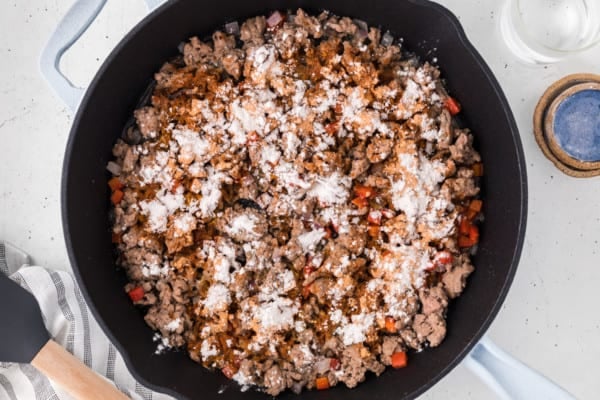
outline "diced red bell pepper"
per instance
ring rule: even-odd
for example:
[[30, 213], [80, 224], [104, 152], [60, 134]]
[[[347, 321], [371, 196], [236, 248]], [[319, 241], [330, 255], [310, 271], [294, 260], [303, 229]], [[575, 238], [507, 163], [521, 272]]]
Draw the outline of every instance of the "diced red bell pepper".
[[389, 316], [385, 317], [385, 330], [389, 333], [396, 333], [397, 331], [396, 325], [396, 321], [393, 317]]
[[470, 239], [475, 243], [477, 243], [479, 240], [479, 230], [477, 226], [475, 225], [471, 225], [469, 232], [469, 239]]
[[368, 222], [371, 224], [375, 225], [379, 225], [381, 224], [382, 216], [382, 212], [378, 210], [373, 210], [371, 211], [370, 211], [367, 217]]
[[317, 390], [324, 390], [329, 389], [330, 385], [329, 381], [327, 377], [317, 377], [316, 380], [315, 385]]
[[341, 366], [341, 365], [340, 361], [336, 358], [331, 358], [330, 361], [330, 369], [333, 370], [339, 370]]
[[354, 192], [358, 198], [367, 199], [372, 197], [375, 196], [376, 192], [374, 188], [367, 186], [360, 185], [356, 185], [354, 189]]
[[143, 299], [145, 295], [144, 289], [140, 286], [139, 286], [132, 289], [128, 292], [128, 294], [130, 298], [133, 302], [137, 302]]
[[113, 244], [118, 244], [122, 242], [122, 235], [121, 233], [117, 233], [113, 232], [112, 234], [111, 241]]
[[473, 221], [477, 215], [479, 213], [473, 210], [469, 209], [468, 208], [466, 216], [468, 220]]
[[407, 366], [407, 356], [406, 352], [396, 352], [392, 354], [391, 359], [391, 364], [393, 368], [402, 368]]
[[478, 199], [473, 199], [475, 200], [472, 200], [468, 208], [467, 212], [467, 216], [469, 220], [472, 220], [478, 215], [482, 208], [482, 201]]
[[367, 230], [368, 233], [370, 237], [375, 238], [377, 238], [379, 235], [380, 231], [380, 227], [375, 225], [370, 225]]
[[115, 190], [111, 195], [111, 200], [112, 204], [116, 205], [120, 203], [120, 202], [123, 198], [124, 194], [121, 190]]
[[483, 176], [484, 174], [483, 164], [481, 163], [476, 163], [472, 165], [473, 173], [474, 171], [474, 176], [479, 177]]
[[441, 265], [441, 266], [450, 264], [453, 260], [453, 258], [452, 254], [448, 251], [444, 250], [437, 253], [434, 259], [434, 260], [437, 265]]
[[327, 134], [334, 136], [339, 130], [339, 124], [338, 122], [334, 122], [326, 125], [324, 128]]
[[462, 217], [462, 218], [459, 225], [459, 233], [462, 235], [469, 235], [471, 225], [472, 225], [470, 221], [466, 217]]
[[360, 209], [368, 206], [369, 204], [368, 200], [365, 198], [357, 197], [352, 200], [352, 204], [353, 204]]
[[469, 206], [469, 209], [479, 212], [481, 211], [482, 207], [482, 200], [477, 199], [473, 199], [475, 200], [472, 200]]
[[449, 111], [451, 115], [455, 115], [461, 112], [461, 106], [455, 98], [449, 97], [444, 101], [444, 104], [445, 108]]
[[112, 192], [122, 189], [124, 187], [124, 183], [117, 177], [112, 177], [108, 182], [108, 184]]
[[467, 217], [462, 217], [459, 227], [459, 247], [470, 247], [477, 243], [479, 239], [479, 232], [478, 227], [471, 222]]
[[459, 236], [458, 241], [458, 246], [462, 248], [466, 248], [474, 246], [476, 243], [468, 236]]

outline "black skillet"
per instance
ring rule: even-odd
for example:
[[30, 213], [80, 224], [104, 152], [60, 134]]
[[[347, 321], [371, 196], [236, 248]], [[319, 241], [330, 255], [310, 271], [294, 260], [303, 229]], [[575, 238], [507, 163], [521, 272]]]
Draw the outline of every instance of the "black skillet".
[[[448, 335], [440, 347], [411, 355], [410, 365], [402, 370], [389, 370], [378, 378], [370, 377], [355, 389], [337, 387], [326, 392], [304, 392], [302, 399], [411, 399], [424, 392], [457, 365], [482, 336], [499, 310], [514, 276], [523, 243], [527, 205], [527, 184], [524, 158], [518, 132], [510, 109], [500, 87], [482, 58], [468, 41], [457, 19], [443, 7], [426, 1], [302, 0], [289, 1], [273, 0], [203, 2], [192, 0], [179, 0], [163, 5], [139, 24], [122, 41], [107, 59], [88, 89], [75, 118], [68, 142], [64, 164], [62, 187], [62, 214], [67, 247], [75, 274], [90, 307], [105, 331], [122, 353], [131, 371], [141, 382], [158, 391], [164, 391], [183, 398], [264, 399], [266, 395], [251, 391], [240, 393], [222, 374], [209, 372], [189, 359], [183, 351], [159, 356], [153, 354], [156, 346], [139, 310], [134, 308], [123, 291], [125, 276], [116, 270], [108, 218], [109, 208], [106, 165], [111, 158], [111, 148], [155, 71], [167, 60], [175, 55], [179, 42], [193, 35], [205, 36], [226, 22], [266, 13], [270, 10], [301, 7], [313, 13], [325, 8], [339, 15], [347, 15], [387, 29], [404, 38], [404, 46], [426, 60], [437, 59], [449, 90], [463, 105], [462, 120], [473, 131], [485, 166], [483, 189], [485, 221], [482, 228], [479, 250], [474, 259], [477, 270], [470, 278], [468, 288], [460, 298], [452, 303], [448, 315]], [[216, 393], [225, 385], [231, 386], [221, 394]], [[286, 393], [280, 398], [294, 398], [294, 394]]]

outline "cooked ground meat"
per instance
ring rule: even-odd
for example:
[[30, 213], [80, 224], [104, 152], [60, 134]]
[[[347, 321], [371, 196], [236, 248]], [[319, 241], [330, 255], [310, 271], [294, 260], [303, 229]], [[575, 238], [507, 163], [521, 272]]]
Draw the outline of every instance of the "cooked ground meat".
[[472, 270], [469, 254], [479, 237], [475, 221], [481, 210], [477, 177], [482, 172], [469, 130], [457, 128], [446, 105], [449, 100], [436, 67], [406, 56], [390, 36], [359, 21], [323, 13], [314, 17], [299, 10], [294, 14], [274, 13], [245, 20], [237, 37], [217, 30], [208, 43], [193, 37], [181, 47], [182, 56], [164, 65], [157, 74], [150, 104], [134, 111], [135, 123], [115, 145], [113, 153], [120, 170], [110, 183], [114, 205], [113, 240], [119, 249], [119, 262], [131, 279], [125, 289], [136, 304], [145, 308], [145, 320], [157, 333], [160, 348], [186, 346], [191, 358], [211, 369], [218, 369], [244, 387], [255, 386], [273, 396], [289, 388], [298, 394], [303, 388], [333, 386], [340, 382], [352, 388], [365, 379], [368, 370], [378, 375], [388, 366], [401, 367], [398, 354], [441, 344], [446, 332], [445, 315], [449, 300], [461, 293]]
[[135, 111], [134, 115], [138, 126], [141, 133], [144, 138], [151, 138], [158, 134], [159, 127], [159, 123], [158, 119], [157, 110], [151, 107], [144, 107]]

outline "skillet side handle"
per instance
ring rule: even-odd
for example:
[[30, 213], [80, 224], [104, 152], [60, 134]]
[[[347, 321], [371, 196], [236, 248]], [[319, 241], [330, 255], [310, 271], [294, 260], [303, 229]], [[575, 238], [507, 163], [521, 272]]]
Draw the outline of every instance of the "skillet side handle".
[[[60, 61], [63, 55], [83, 34], [100, 13], [107, 0], [76, 0], [67, 13], [60, 22], [43, 50], [40, 59], [40, 69], [42, 74], [56, 93], [74, 114], [82, 98], [85, 90], [74, 85], [60, 70]], [[145, 0], [149, 13], [168, 0]]]
[[465, 359], [465, 365], [494, 391], [503, 400], [527, 400], [534, 399], [557, 400], [576, 400], [571, 394], [550, 380], [514, 358], [499, 348], [485, 336], [473, 349]]
[[58, 25], [42, 52], [40, 59], [40, 69], [42, 74], [55, 92], [69, 108], [73, 113], [76, 109], [83, 96], [84, 89], [75, 86], [60, 70], [60, 61], [63, 55], [82, 35], [96, 18], [105, 4], [107, 0], [76, 0]]
[[76, 399], [87, 400], [129, 400], [129, 397], [119, 391], [113, 384], [103, 377], [93, 371], [61, 346], [52, 340], [49, 340], [46, 344], [33, 359], [31, 364], [60, 386]]
[[169, 0], [145, 0], [146, 5], [149, 12], [151, 12], [160, 6], [164, 3], [165, 3]]

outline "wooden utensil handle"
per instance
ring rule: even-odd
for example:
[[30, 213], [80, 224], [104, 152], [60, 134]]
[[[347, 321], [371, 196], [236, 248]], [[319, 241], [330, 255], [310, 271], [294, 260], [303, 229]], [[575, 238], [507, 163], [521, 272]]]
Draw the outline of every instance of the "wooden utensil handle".
[[33, 359], [31, 364], [77, 399], [86, 400], [126, 400], [130, 399], [103, 377], [96, 373], [54, 341], [50, 339]]

